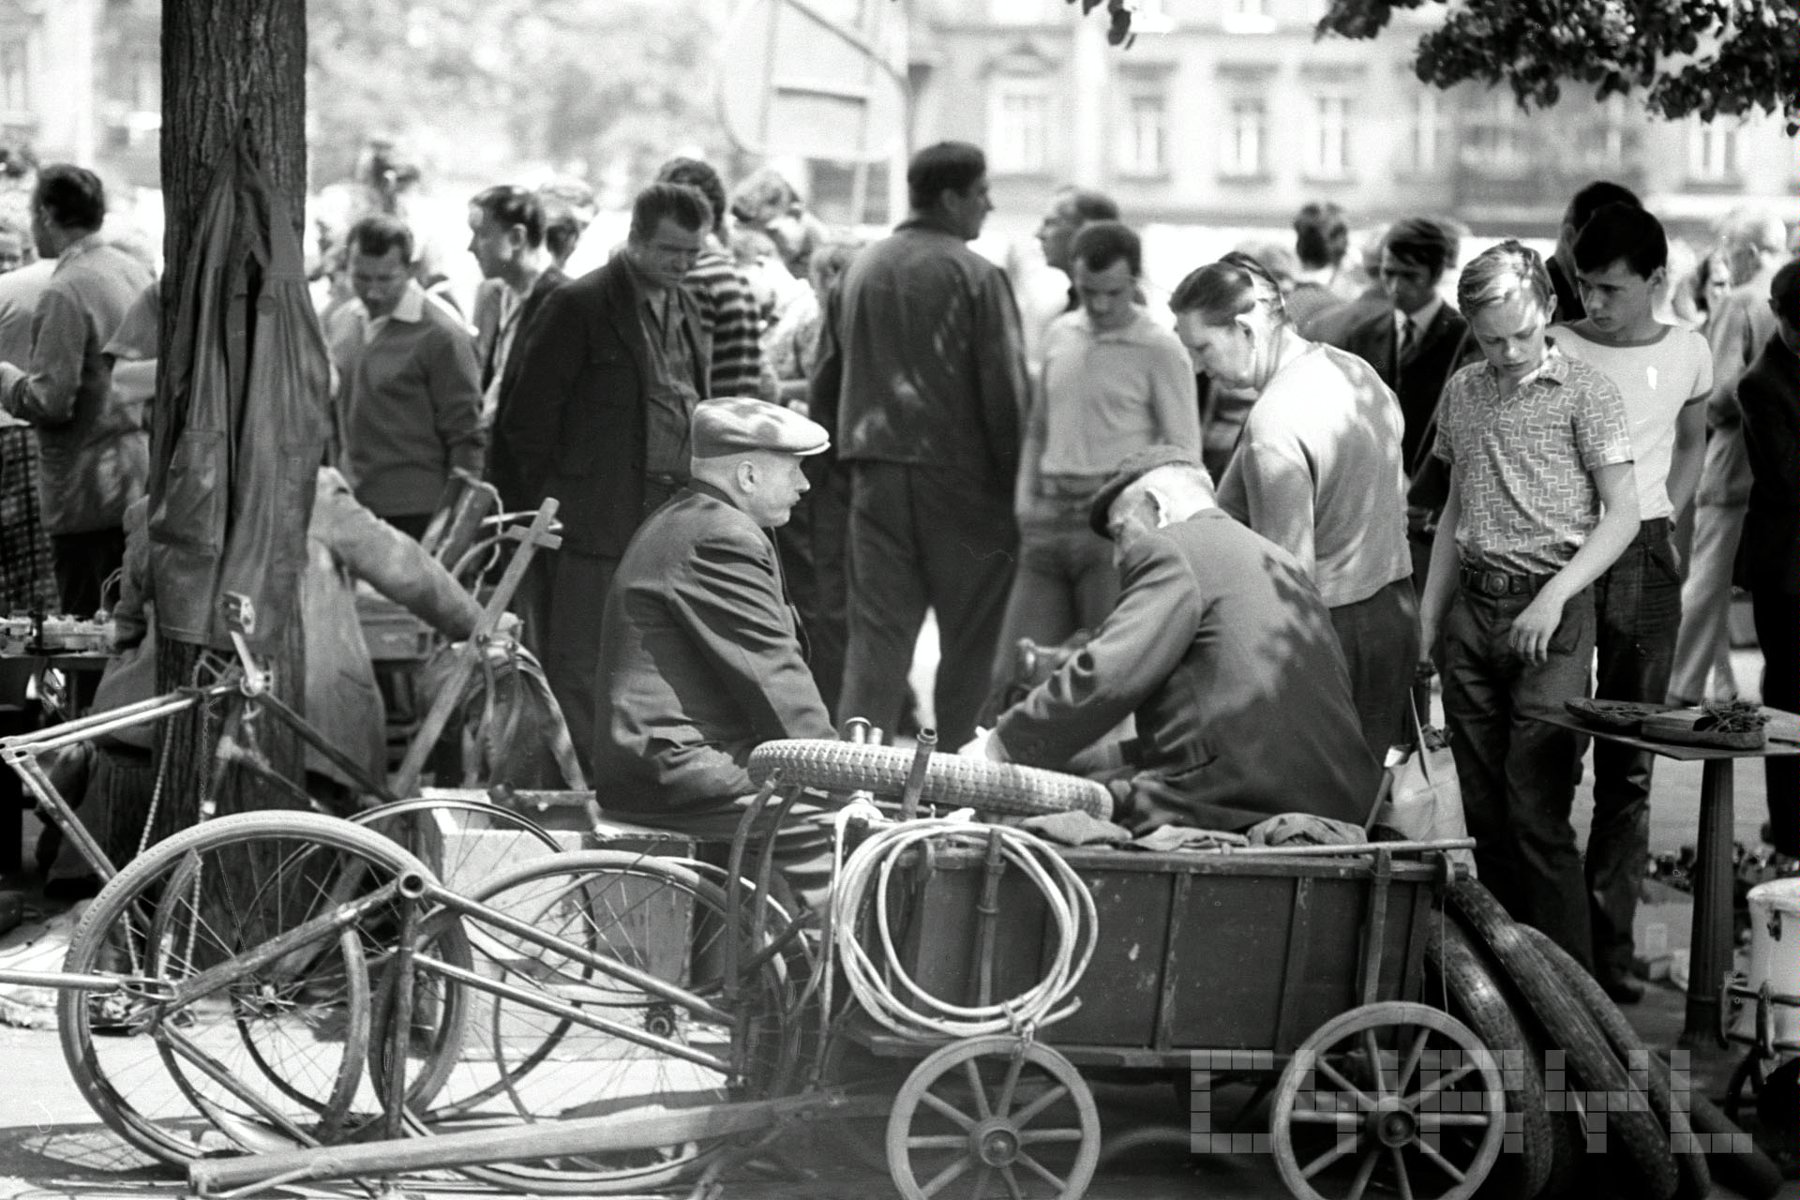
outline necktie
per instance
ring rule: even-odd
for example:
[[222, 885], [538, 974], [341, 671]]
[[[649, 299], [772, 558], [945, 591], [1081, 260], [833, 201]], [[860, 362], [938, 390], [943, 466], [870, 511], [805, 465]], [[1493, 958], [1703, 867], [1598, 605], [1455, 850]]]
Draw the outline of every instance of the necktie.
[[1416, 327], [1411, 317], [1403, 317], [1399, 342], [1399, 361], [1403, 363], [1409, 358], [1416, 340]]

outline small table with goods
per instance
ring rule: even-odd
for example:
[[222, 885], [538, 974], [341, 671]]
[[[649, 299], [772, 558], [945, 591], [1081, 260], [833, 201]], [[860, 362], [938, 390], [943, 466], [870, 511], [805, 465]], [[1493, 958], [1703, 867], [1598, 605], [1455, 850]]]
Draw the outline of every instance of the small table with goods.
[[1697, 837], [1692, 942], [1686, 1012], [1680, 1044], [1685, 1047], [1717, 1046], [1721, 1040], [1722, 984], [1732, 969], [1734, 765], [1737, 760], [1800, 754], [1800, 716], [1771, 708], [1743, 705], [1719, 710], [1741, 714], [1737, 724], [1757, 726], [1734, 733], [1710, 729], [1706, 710], [1608, 701], [1570, 701], [1568, 713], [1544, 718], [1549, 723], [1678, 761], [1703, 762]]

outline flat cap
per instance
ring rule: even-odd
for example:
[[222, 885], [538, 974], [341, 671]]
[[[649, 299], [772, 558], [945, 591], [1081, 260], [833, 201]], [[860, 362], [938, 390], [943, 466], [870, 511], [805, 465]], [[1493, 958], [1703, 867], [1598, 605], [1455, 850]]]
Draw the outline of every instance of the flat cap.
[[715, 458], [738, 452], [759, 450], [805, 456], [821, 453], [829, 447], [829, 434], [823, 426], [785, 407], [754, 398], [722, 398], [699, 402], [695, 409], [692, 424], [692, 453], [695, 458]]
[[1110, 538], [1109, 518], [1111, 506], [1129, 486], [1150, 472], [1162, 467], [1175, 465], [1199, 468], [1201, 464], [1191, 451], [1169, 444], [1157, 444], [1134, 451], [1122, 460], [1095, 495], [1090, 505], [1089, 518], [1091, 528], [1101, 537]]

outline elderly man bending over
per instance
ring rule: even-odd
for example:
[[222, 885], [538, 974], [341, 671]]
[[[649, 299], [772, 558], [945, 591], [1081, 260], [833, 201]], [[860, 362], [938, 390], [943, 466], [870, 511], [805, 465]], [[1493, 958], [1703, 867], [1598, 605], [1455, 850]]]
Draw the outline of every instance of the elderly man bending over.
[[[604, 610], [595, 693], [605, 697], [595, 729], [595, 771], [602, 805], [639, 823], [702, 836], [731, 836], [745, 795], [756, 791], [745, 768], [751, 750], [766, 739], [834, 737], [825, 705], [804, 659], [799, 632], [768, 530], [785, 523], [808, 485], [799, 461], [829, 447], [825, 428], [780, 406], [745, 398], [699, 403], [694, 412], [691, 481], [640, 527], [621, 558]], [[817, 905], [829, 874], [828, 845], [817, 809], [798, 804], [777, 836], [777, 863], [799, 899]]]
[[989, 758], [1056, 769], [1133, 713], [1139, 734], [1129, 794], [1115, 819], [1140, 831], [1169, 824], [1239, 831], [1269, 816], [1298, 811], [1361, 825], [1376, 799], [1379, 771], [1356, 718], [1345, 661], [1323, 600], [1299, 563], [1275, 544], [1233, 520], [1216, 506], [1209, 476], [1187, 450], [1157, 445], [1129, 456], [1095, 496], [1089, 518], [1096, 531], [1116, 541], [1121, 597], [1090, 643], [998, 720], [983, 749]]

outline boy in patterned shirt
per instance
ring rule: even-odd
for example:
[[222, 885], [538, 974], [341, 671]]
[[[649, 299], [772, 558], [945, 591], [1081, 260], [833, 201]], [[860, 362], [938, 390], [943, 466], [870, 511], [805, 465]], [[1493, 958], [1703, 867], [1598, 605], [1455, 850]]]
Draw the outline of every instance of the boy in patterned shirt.
[[1563, 712], [1564, 700], [1587, 695], [1595, 638], [1594, 582], [1617, 560], [1638, 532], [1638, 501], [1627, 417], [1618, 389], [1604, 374], [1561, 353], [1546, 337], [1555, 295], [1542, 258], [1514, 240], [1478, 255], [1460, 276], [1457, 301], [1486, 360], [1461, 369], [1445, 386], [1435, 453], [1451, 468], [1450, 493], [1437, 531], [1421, 616], [1421, 647], [1444, 638], [1444, 708], [1481, 878], [1514, 917], [1545, 932], [1585, 966], [1592, 959], [1581, 859], [1569, 819], [1582, 744], [1577, 734], [1538, 719]]
[[[1681, 579], [1670, 541], [1671, 518], [1693, 500], [1705, 449], [1706, 400], [1712, 389], [1712, 357], [1707, 341], [1696, 331], [1659, 322], [1652, 309], [1666, 281], [1667, 239], [1659, 220], [1636, 205], [1612, 204], [1600, 208], [1574, 239], [1573, 254], [1586, 318], [1552, 330], [1558, 350], [1603, 372], [1620, 390], [1630, 428], [1640, 523], [1630, 547], [1594, 584], [1597, 625], [1597, 697], [1625, 701], [1661, 701], [1667, 693], [1681, 620]], [[1641, 1000], [1644, 988], [1634, 974], [1633, 922], [1648, 852], [1652, 755], [1602, 740], [1594, 749], [1594, 817], [1584, 861], [1597, 980], [1616, 1002]]]

